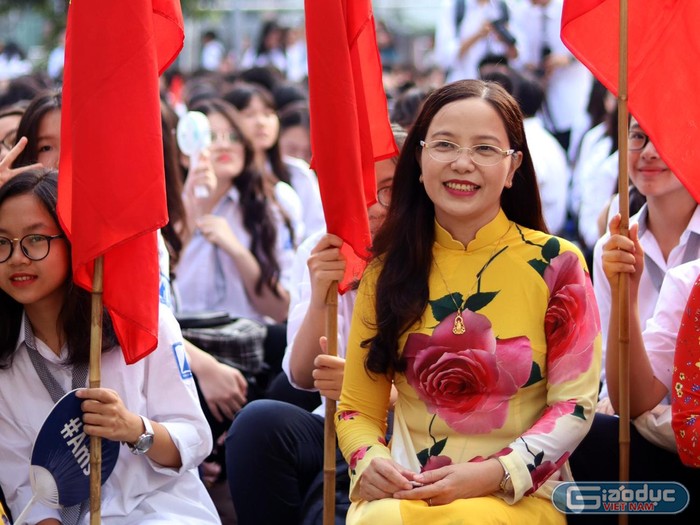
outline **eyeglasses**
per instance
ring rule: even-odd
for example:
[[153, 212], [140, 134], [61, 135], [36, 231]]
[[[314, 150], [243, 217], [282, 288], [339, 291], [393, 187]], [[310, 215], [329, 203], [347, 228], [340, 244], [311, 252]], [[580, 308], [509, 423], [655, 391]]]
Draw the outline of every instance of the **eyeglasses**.
[[44, 259], [48, 256], [50, 249], [50, 244], [52, 240], [65, 237], [64, 234], [51, 235], [33, 234], [29, 234], [20, 239], [17, 238], [11, 239], [4, 237], [0, 237], [0, 263], [4, 263], [11, 258], [14, 251], [14, 244], [18, 243], [24, 255], [29, 259], [33, 261], [39, 261]]
[[503, 150], [495, 145], [482, 144], [478, 144], [471, 147], [467, 146], [461, 146], [452, 142], [444, 140], [436, 140], [430, 142], [420, 141], [420, 146], [426, 149], [430, 157], [439, 162], [454, 162], [459, 158], [463, 151], [467, 152], [470, 158], [475, 164], [483, 166], [491, 166], [497, 164], [507, 157], [515, 153], [515, 149]]
[[211, 134], [211, 139], [212, 143], [216, 143], [218, 141], [222, 141], [232, 143], [237, 143], [241, 142], [239, 135], [234, 131], [222, 131], [218, 132], [212, 131]]
[[630, 131], [628, 135], [628, 151], [640, 151], [644, 149], [649, 142], [649, 137], [644, 133], [640, 131]]
[[15, 146], [16, 138], [16, 130], [12, 130], [6, 134], [0, 141], [0, 146], [4, 147], [9, 151]]
[[380, 205], [384, 206], [386, 209], [390, 206], [392, 191], [391, 186], [386, 186], [377, 190], [377, 199]]

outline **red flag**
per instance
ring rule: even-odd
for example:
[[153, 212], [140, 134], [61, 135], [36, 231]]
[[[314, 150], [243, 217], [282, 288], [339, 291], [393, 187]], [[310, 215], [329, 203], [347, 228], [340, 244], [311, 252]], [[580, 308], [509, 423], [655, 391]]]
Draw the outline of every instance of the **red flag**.
[[156, 231], [167, 223], [158, 76], [176, 57], [182, 47], [184, 38], [182, 14], [178, 0], [74, 0], [69, 7], [66, 43], [62, 113], [58, 211], [62, 225], [71, 240], [74, 280], [81, 287], [91, 290], [94, 258], [104, 254], [103, 301], [111, 316], [127, 363], [134, 363], [157, 346], [159, 277]]
[[[700, 35], [697, 30], [697, 23], [700, 18], [700, 2], [685, 0], [631, 0], [629, 4], [628, 23], [628, 91], [629, 109], [652, 140], [663, 159], [696, 199], [700, 202], [700, 147], [700, 102], [691, 94], [694, 87], [700, 85], [700, 70], [697, 65], [700, 54]], [[619, 0], [565, 0], [562, 21], [562, 40], [577, 58], [612, 92], [617, 94], [618, 78]]]
[[360, 277], [365, 266], [371, 241], [367, 211], [367, 207], [376, 201], [375, 161], [394, 156], [398, 153], [389, 122], [387, 103], [382, 81], [382, 68], [377, 46], [373, 14], [370, 0], [305, 0], [306, 28], [308, 55], [310, 116], [311, 122], [312, 166], [317, 172], [328, 231], [341, 237], [345, 242], [342, 250], [348, 262], [343, 282], [339, 286], [340, 293], [346, 291], [353, 280]]

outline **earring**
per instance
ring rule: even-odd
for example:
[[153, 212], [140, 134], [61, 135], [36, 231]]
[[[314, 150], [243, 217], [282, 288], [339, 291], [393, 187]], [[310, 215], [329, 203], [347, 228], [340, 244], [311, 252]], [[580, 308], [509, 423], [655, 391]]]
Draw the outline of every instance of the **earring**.
[[419, 177], [419, 183], [423, 184], [424, 178], [423, 180], [423, 176], [422, 173]]

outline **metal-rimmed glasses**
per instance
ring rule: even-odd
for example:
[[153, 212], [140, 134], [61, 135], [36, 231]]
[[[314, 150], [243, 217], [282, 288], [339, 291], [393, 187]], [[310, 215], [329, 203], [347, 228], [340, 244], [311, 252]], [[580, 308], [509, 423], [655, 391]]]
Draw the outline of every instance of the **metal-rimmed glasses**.
[[237, 143], [241, 142], [240, 137], [237, 132], [233, 131], [212, 131], [210, 135], [212, 144], [218, 142], [216, 141], [221, 141], [231, 143]]
[[391, 186], [385, 186], [377, 190], [377, 199], [380, 205], [386, 208], [390, 206], [392, 191]]
[[628, 151], [639, 151], [643, 150], [650, 141], [648, 135], [641, 131], [637, 130], [631, 130], [628, 134]]
[[426, 149], [430, 157], [439, 162], [447, 163], [456, 161], [465, 150], [473, 162], [478, 165], [485, 166], [492, 166], [497, 164], [507, 157], [515, 153], [515, 149], [503, 150], [497, 146], [486, 144], [479, 144], [472, 146], [461, 146], [448, 140], [436, 140], [427, 142], [420, 140], [420, 146]]
[[15, 243], [18, 243], [24, 255], [29, 259], [33, 261], [40, 261], [46, 258], [50, 251], [50, 245], [52, 240], [65, 237], [64, 234], [51, 235], [35, 234], [28, 234], [20, 239], [16, 238], [12, 239], [0, 236], [0, 263], [4, 263], [10, 259], [14, 251]]

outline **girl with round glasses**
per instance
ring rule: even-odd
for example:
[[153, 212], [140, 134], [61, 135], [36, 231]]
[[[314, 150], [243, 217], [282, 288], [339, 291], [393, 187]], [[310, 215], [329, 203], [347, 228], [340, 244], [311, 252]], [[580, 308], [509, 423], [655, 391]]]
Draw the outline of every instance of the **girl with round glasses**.
[[[399, 156], [387, 218], [373, 239], [372, 258], [360, 284], [349, 337], [344, 379], [336, 419], [339, 444], [350, 467], [350, 508], [346, 522], [395, 524], [502, 523], [565, 524], [567, 518], [554, 508], [548, 495], [564, 476], [566, 460], [590, 427], [597, 394], [600, 366], [599, 322], [592, 287], [581, 253], [569, 242], [546, 233], [535, 175], [517, 102], [497, 84], [468, 79], [443, 86], [428, 96]], [[391, 385], [398, 391], [391, 442], [385, 442]]]
[[[57, 171], [37, 168], [17, 175], [0, 188], [0, 370], [0, 482], [12, 513], [17, 517], [33, 497], [29, 477], [32, 446], [43, 423], [57, 400], [68, 390], [79, 388], [77, 395], [82, 401], [84, 433], [133, 445], [150, 433], [152, 442], [142, 448], [122, 447], [114, 470], [102, 487], [102, 523], [169, 523], [206, 524], [219, 523], [218, 514], [196, 470], [212, 448], [212, 436], [206, 423], [192, 378], [180, 374], [184, 356], [181, 333], [174, 317], [164, 305], [159, 312], [159, 347], [138, 363], [127, 366], [107, 312], [104, 312], [102, 347], [102, 388], [86, 388], [90, 345], [90, 294], [72, 283], [70, 246], [60, 228], [56, 212], [57, 194]], [[47, 525], [66, 523], [64, 509], [53, 509], [38, 503], [33, 506], [26, 522]], [[79, 523], [87, 523], [85, 504], [81, 506]]]

